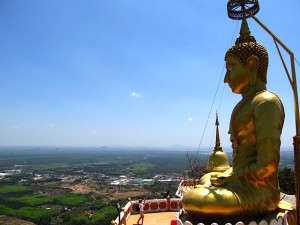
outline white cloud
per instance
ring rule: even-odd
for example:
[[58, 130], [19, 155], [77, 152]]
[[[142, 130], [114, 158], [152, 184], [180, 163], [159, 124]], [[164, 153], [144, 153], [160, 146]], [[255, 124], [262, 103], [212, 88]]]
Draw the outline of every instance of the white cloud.
[[51, 128], [56, 126], [54, 125], [56, 124], [48, 124], [47, 127], [51, 127]]
[[141, 94], [138, 93], [133, 91], [131, 94], [132, 98], [133, 97], [139, 98], [142, 97]]
[[191, 118], [190, 116], [188, 119], [189, 122], [192, 122], [193, 120], [192, 116]]
[[97, 134], [98, 132], [94, 130], [92, 130], [91, 133], [93, 135]]
[[15, 129], [19, 129], [20, 127], [18, 125], [14, 125], [10, 128]]

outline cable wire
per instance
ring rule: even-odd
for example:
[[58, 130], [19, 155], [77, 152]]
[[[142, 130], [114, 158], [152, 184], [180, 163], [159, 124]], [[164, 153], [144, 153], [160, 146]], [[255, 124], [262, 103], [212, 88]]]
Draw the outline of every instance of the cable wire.
[[[225, 68], [225, 64], [224, 63], [222, 71], [220, 75], [219, 81], [217, 86], [216, 91], [214, 95], [212, 104], [209, 111], [208, 117], [205, 124], [203, 132], [201, 137], [200, 142], [198, 146], [197, 153], [196, 155], [199, 155], [199, 153], [202, 143], [204, 135], [205, 134], [208, 123], [208, 122], [210, 119], [211, 114], [216, 98], [219, 88], [221, 81], [222, 80]], [[241, 22], [237, 21], [232, 37], [230, 45], [231, 46], [233, 42], [237, 35], [237, 31], [240, 23]], [[223, 89], [221, 95], [220, 103], [219, 106], [219, 110], [218, 110], [219, 112], [221, 108], [222, 96], [223, 98], [224, 86], [226, 85], [223, 85]], [[215, 129], [214, 128], [212, 139], [215, 131]]]

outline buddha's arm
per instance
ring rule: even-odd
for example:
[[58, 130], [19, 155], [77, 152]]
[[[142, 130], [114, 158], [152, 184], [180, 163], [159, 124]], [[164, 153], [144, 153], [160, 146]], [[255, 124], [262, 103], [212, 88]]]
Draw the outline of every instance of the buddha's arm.
[[232, 167], [230, 167], [230, 168], [223, 172], [212, 172], [208, 173], [201, 177], [200, 181], [200, 185], [197, 186], [201, 187], [199, 186], [205, 187], [209, 187], [213, 185], [214, 186], [219, 186], [221, 185], [217, 185], [210, 181], [214, 180], [213, 181], [217, 179], [219, 177], [227, 177], [231, 175], [232, 171]]
[[257, 152], [256, 163], [236, 171], [235, 175], [239, 179], [242, 177], [252, 180], [263, 180], [278, 170], [278, 165], [280, 157], [280, 137], [284, 120], [284, 111], [281, 104], [279, 99], [274, 97], [270, 99], [264, 99], [257, 104], [254, 110], [254, 119], [256, 142], [256, 148]]
[[280, 137], [283, 124], [284, 120], [284, 111], [281, 104], [279, 99], [276, 98], [269, 101], [262, 101], [255, 107], [254, 114], [254, 121], [256, 141], [256, 147], [257, 153], [256, 162], [248, 166], [243, 167], [238, 170], [233, 174], [229, 174], [224, 176], [212, 177], [210, 181], [212, 185], [217, 186], [225, 186], [229, 183], [233, 183], [243, 178], [256, 181], [263, 180], [271, 174], [278, 170], [278, 165], [280, 157], [279, 155], [280, 147]]
[[210, 176], [210, 180], [209, 181], [210, 185], [220, 187], [225, 186], [229, 183], [233, 182], [234, 179], [237, 179], [233, 176], [232, 175], [232, 167], [229, 168], [229, 169], [222, 173], [217, 174], [214, 176]]

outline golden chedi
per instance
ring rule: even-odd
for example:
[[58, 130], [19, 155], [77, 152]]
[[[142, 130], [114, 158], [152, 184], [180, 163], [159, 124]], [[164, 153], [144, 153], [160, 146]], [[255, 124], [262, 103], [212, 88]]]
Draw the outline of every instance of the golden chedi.
[[266, 86], [267, 81], [268, 55], [264, 47], [256, 42], [255, 38], [251, 35], [246, 21], [244, 18], [240, 32], [240, 36], [236, 41], [235, 45], [228, 50], [225, 57], [227, 71], [224, 80], [233, 91], [231, 92], [242, 95], [242, 100], [234, 107], [231, 117], [229, 132], [232, 145], [232, 167], [223, 172], [213, 172], [205, 174], [200, 180], [200, 184], [185, 194], [182, 201], [184, 209], [190, 214], [195, 214], [201, 216], [243, 216], [264, 214], [275, 210], [278, 206], [280, 199], [280, 191], [278, 177], [278, 170], [280, 155], [281, 134], [285, 116], [283, 106], [278, 96], [271, 92], [267, 91]]
[[223, 172], [230, 168], [228, 161], [228, 159], [226, 153], [223, 151], [220, 143], [219, 130], [218, 126], [219, 126], [218, 116], [217, 114], [216, 121], [216, 140], [215, 147], [211, 154], [210, 155], [207, 164], [206, 172]]

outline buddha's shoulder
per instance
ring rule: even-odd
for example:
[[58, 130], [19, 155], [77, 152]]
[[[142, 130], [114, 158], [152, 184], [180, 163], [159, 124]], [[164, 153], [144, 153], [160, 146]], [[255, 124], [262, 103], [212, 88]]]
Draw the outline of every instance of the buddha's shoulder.
[[269, 101], [276, 100], [274, 101], [280, 100], [280, 99], [277, 94], [274, 93], [269, 91], [262, 91], [260, 92], [259, 92], [255, 95], [254, 100], [271, 100]]
[[277, 94], [274, 93], [269, 91], [264, 91], [257, 93], [253, 99], [252, 103], [255, 103], [260, 104], [264, 102], [272, 103], [276, 104], [280, 104], [280, 105], [282, 104], [280, 99]]

